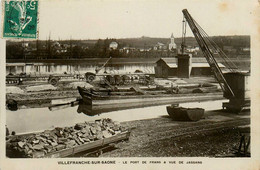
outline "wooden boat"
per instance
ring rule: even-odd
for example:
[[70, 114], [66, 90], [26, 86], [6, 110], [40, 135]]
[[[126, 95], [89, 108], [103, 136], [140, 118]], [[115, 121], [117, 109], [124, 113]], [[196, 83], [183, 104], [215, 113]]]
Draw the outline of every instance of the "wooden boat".
[[[97, 100], [104, 100], [123, 99], [136, 98], [140, 98], [140, 95], [142, 95], [146, 94], [146, 92], [137, 87], [131, 87], [131, 88], [118, 91], [113, 91], [109, 89], [105, 90], [104, 89], [100, 90], [101, 89], [97, 90], [93, 89], [92, 88], [88, 89], [84, 87], [79, 87], [78, 85], [78, 90], [85, 104], [92, 104], [92, 101]], [[155, 93], [151, 92], [148, 94], [152, 95]], [[148, 96], [144, 96], [142, 97], [146, 97]]]
[[112, 107], [121, 108], [142, 107], [160, 105], [173, 103], [177, 103], [194, 102], [201, 101], [216, 100], [223, 99], [223, 95], [220, 93], [208, 93], [207, 95], [199, 93], [197, 94], [163, 94], [157, 94], [145, 93], [144, 95], [136, 94], [137, 93], [130, 95], [124, 94], [118, 95], [112, 94], [115, 92], [101, 92], [93, 90], [94, 89], [90, 90], [83, 87], [78, 87], [78, 90], [81, 96], [84, 103], [87, 104], [91, 105], [100, 106], [100, 105], [104, 108], [108, 108]]
[[105, 92], [101, 92], [95, 91], [95, 90], [91, 88], [89, 89], [83, 87], [79, 87], [79, 85], [77, 88], [83, 100], [86, 104], [90, 104], [91, 105], [93, 100], [104, 100], [109, 98], [110, 96], [110, 91]]
[[197, 121], [201, 119], [203, 117], [204, 113], [205, 110], [201, 108], [188, 108], [180, 107], [176, 105], [170, 105], [172, 106], [167, 106], [167, 111], [170, 116], [173, 120], [184, 121]]

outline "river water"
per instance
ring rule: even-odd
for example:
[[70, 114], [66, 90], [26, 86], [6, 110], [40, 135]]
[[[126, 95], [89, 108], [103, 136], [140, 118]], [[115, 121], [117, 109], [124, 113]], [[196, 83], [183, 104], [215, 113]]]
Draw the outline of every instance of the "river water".
[[[103, 58], [92, 58], [94, 59], [76, 60], [63, 60], [43, 62], [36, 61], [28, 62], [30, 61], [25, 62], [21, 62], [15, 61], [6, 63], [6, 74], [12, 73], [15, 74], [23, 73], [32, 74], [61, 74], [65, 72], [68, 73], [80, 73], [80, 74], [88, 72], [95, 72], [96, 68], [101, 66], [106, 63], [107, 59]], [[101, 71], [105, 71], [113, 73], [127, 73], [131, 72], [132, 73], [136, 71], [136, 70], [140, 70], [147, 73], [154, 74], [154, 67], [159, 58], [113, 58], [105, 65], [106, 67]], [[240, 60], [236, 59], [231, 59], [233, 63], [234, 63], [242, 70], [250, 70], [250, 59], [245, 58]], [[205, 58], [200, 58], [198, 59], [194, 58], [194, 62], [202, 61], [207, 62], [203, 60]]]
[[[112, 120], [121, 122], [128, 121], [156, 118], [163, 116], [168, 115], [166, 108], [167, 105], [159, 105], [161, 106], [156, 106], [130, 109], [126, 110], [114, 111], [109, 112], [103, 111], [103, 113], [93, 116], [89, 116], [83, 113], [78, 113], [77, 109], [80, 106], [70, 107], [61, 110], [51, 111], [47, 108], [40, 108], [22, 109], [15, 111], [6, 110], [6, 123], [8, 128], [10, 132], [14, 130], [17, 134], [22, 133], [26, 133], [46, 130], [47, 129], [52, 129], [56, 127], [74, 126], [77, 123], [88, 121], [92, 121], [97, 119], [106, 118], [111, 118]], [[222, 102], [227, 100], [216, 100], [218, 101], [197, 102], [187, 103], [183, 103], [179, 106], [188, 107], [199, 107], [203, 108], [207, 111], [212, 110], [217, 110], [222, 108]]]
[[[13, 63], [11, 64], [7, 64], [6, 67], [6, 75], [11, 74], [9, 73], [16, 74], [24, 73], [31, 74], [63, 74], [64, 72], [74, 74], [82, 74], [88, 72], [94, 72], [98, 65], [99, 67], [102, 65], [84, 64], [64, 64], [44, 63], [35, 63], [31, 64], [19, 63]], [[132, 73], [136, 71], [136, 70], [140, 70], [147, 73], [153, 74], [154, 72], [154, 65], [156, 64], [146, 63], [148, 64], [142, 63], [143, 64], [138, 63], [135, 63], [131, 64], [110, 64], [101, 70], [101, 73], [105, 71], [109, 73], [127, 73], [131, 72]]]

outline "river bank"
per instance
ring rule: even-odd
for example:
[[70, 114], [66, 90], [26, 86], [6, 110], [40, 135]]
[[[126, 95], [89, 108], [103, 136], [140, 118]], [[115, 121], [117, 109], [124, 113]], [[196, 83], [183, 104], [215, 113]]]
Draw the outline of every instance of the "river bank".
[[135, 121], [124, 122], [122, 125], [131, 129], [131, 133], [129, 141], [120, 143], [115, 146], [116, 149], [100, 155], [103, 157], [230, 157], [235, 151], [238, 148], [241, 137], [239, 131], [239, 127], [241, 126], [250, 124], [250, 116], [249, 112], [244, 112], [243, 115], [237, 115], [219, 110], [215, 110], [206, 112], [204, 118], [197, 122], [180, 122], [171, 120], [167, 114], [158, 118]]

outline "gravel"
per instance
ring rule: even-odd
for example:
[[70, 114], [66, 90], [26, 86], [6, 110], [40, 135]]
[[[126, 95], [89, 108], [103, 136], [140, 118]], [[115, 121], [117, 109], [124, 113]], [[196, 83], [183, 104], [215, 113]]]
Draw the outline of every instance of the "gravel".
[[92, 88], [93, 86], [90, 84], [86, 82], [71, 82], [73, 83], [69, 83], [67, 86], [68, 88], [77, 89], [77, 86], [88, 88]]
[[6, 89], [6, 93], [9, 94], [24, 94], [24, 91], [18, 87], [14, 86], [7, 86]]
[[[239, 123], [235, 123], [232, 121], [221, 121], [223, 122], [216, 121], [216, 129], [210, 130], [206, 130], [207, 125], [211, 127], [212, 121], [187, 122], [181, 122], [173, 121], [167, 117], [137, 121], [125, 122], [123, 125], [131, 129], [131, 134], [128, 142], [122, 142], [116, 145], [118, 149], [102, 154], [101, 157], [224, 157], [229, 156], [234, 153], [234, 148], [238, 148], [241, 136], [237, 127], [241, 125], [249, 123], [249, 119], [242, 119]], [[183, 135], [180, 133], [187, 133]]]
[[51, 90], [55, 90], [58, 88], [52, 85], [48, 84], [46, 85], [41, 85], [33, 86], [29, 86], [25, 88], [27, 92], [35, 92], [42, 91]]

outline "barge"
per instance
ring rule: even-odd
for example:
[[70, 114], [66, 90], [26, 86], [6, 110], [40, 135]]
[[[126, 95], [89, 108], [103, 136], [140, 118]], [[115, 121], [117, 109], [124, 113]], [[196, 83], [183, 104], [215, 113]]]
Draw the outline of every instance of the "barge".
[[217, 92], [213, 93], [195, 93], [189, 94], [191, 93], [183, 94], [160, 94], [146, 93], [143, 95], [138, 94], [136, 95], [113, 95], [109, 92], [98, 92], [94, 90], [87, 89], [83, 87], [78, 87], [78, 90], [81, 96], [84, 103], [90, 105], [94, 106], [95, 105], [102, 105], [105, 109], [106, 105], [108, 107], [144, 107], [149, 106], [166, 104], [173, 103], [177, 103], [194, 102], [212, 100], [219, 100], [223, 99], [223, 97], [222, 93]]

